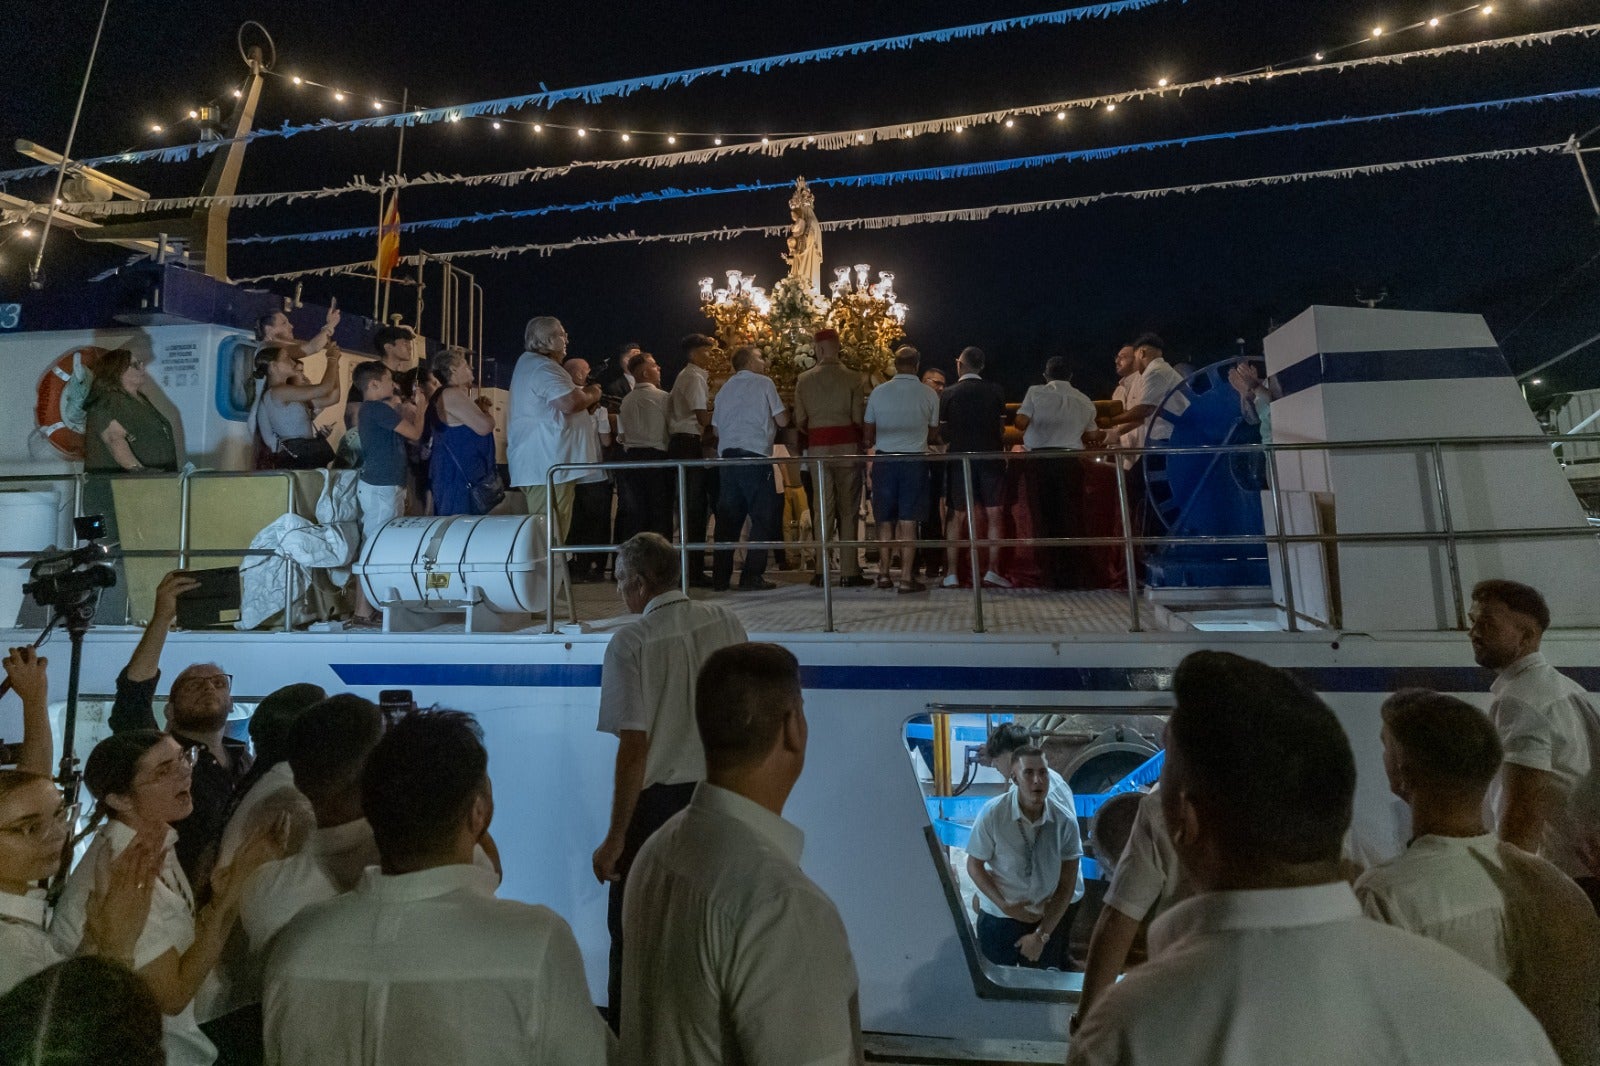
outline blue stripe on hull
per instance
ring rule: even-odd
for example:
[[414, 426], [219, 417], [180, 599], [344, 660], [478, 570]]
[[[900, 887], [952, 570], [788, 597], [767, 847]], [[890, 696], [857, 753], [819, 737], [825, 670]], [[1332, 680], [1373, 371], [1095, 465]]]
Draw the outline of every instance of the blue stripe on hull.
[[[803, 666], [803, 685], [810, 690], [1160, 692], [1170, 688], [1171, 668], [973, 667], [931, 666], [846, 666]], [[601, 666], [584, 664], [538, 664], [367, 663], [331, 665], [338, 677], [347, 685], [365, 687], [415, 687], [598, 688], [601, 678]], [[1454, 692], [1484, 692], [1492, 679], [1489, 672], [1476, 667], [1395, 667], [1290, 668], [1310, 687], [1324, 693], [1384, 693], [1411, 686]], [[1561, 670], [1589, 691], [1600, 689], [1600, 667], [1574, 667]]]

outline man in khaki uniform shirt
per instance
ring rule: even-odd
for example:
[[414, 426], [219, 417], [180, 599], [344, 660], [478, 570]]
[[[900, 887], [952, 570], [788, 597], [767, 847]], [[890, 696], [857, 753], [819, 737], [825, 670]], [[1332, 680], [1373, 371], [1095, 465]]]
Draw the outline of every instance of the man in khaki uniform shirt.
[[[858, 457], [861, 453], [861, 432], [867, 393], [864, 377], [840, 363], [838, 334], [830, 328], [815, 334], [817, 365], [800, 375], [795, 386], [794, 411], [796, 426], [806, 434], [805, 454], [809, 457], [845, 456]], [[814, 485], [814, 527], [820, 537], [825, 527], [830, 538], [858, 540], [857, 523], [862, 487], [862, 468], [858, 459], [828, 462], [826, 492], [823, 485]], [[871, 583], [861, 575], [857, 548], [841, 549], [841, 586], [860, 587]], [[822, 585], [822, 565], [820, 552], [812, 586]]]

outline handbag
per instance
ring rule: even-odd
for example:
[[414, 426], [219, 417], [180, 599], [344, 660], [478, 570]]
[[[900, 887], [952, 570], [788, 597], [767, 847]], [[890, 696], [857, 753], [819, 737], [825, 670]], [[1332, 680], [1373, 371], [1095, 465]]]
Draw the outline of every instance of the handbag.
[[324, 437], [316, 436], [307, 438], [292, 438], [280, 439], [276, 453], [276, 464], [279, 469], [291, 469], [304, 470], [326, 468], [335, 461], [335, 452]]
[[[503, 480], [497, 470], [492, 469], [485, 477], [475, 480], [467, 478], [469, 497], [476, 513], [480, 515], [487, 515], [505, 499], [507, 490]], [[452, 449], [446, 449], [446, 453], [463, 478], [467, 477], [464, 469]]]

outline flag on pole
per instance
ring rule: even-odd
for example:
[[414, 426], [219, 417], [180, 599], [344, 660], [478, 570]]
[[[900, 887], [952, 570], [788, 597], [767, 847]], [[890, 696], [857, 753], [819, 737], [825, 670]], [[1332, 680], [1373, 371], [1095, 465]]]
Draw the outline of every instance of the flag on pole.
[[392, 193], [379, 230], [378, 250], [374, 266], [379, 279], [387, 281], [399, 259], [400, 231], [400, 217], [398, 209], [398, 189]]

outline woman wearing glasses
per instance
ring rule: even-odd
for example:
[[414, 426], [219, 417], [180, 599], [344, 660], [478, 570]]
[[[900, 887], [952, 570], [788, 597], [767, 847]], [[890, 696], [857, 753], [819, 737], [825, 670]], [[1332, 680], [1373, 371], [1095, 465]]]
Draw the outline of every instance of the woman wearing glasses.
[[[65, 957], [48, 934], [49, 913], [40, 885], [55, 873], [78, 808], [67, 804], [48, 776], [52, 754], [47, 716], [46, 660], [35, 656], [32, 648], [18, 648], [4, 660], [5, 671], [24, 707], [24, 736], [16, 769], [0, 770], [0, 994]], [[161, 852], [147, 841], [125, 851], [85, 905], [88, 932], [77, 947], [131, 964], [135, 941], [145, 921], [152, 886], [161, 863]]]
[[51, 932], [60, 947], [68, 950], [79, 942], [92, 888], [127, 847], [140, 837], [160, 839], [167, 847], [154, 884], [149, 914], [133, 953], [133, 962], [163, 1009], [169, 1066], [207, 1066], [217, 1058], [215, 1048], [200, 1030], [194, 1015], [193, 997], [215, 965], [237, 916], [238, 900], [251, 873], [264, 862], [281, 857], [280, 827], [274, 826], [242, 845], [231, 867], [213, 874], [211, 901], [198, 909], [190, 883], [169, 846], [177, 837], [171, 826], [192, 811], [191, 778], [195, 754], [168, 735], [154, 730], [132, 730], [110, 736], [96, 746], [85, 765], [84, 783], [97, 801], [95, 820], [106, 819], [65, 888]]

